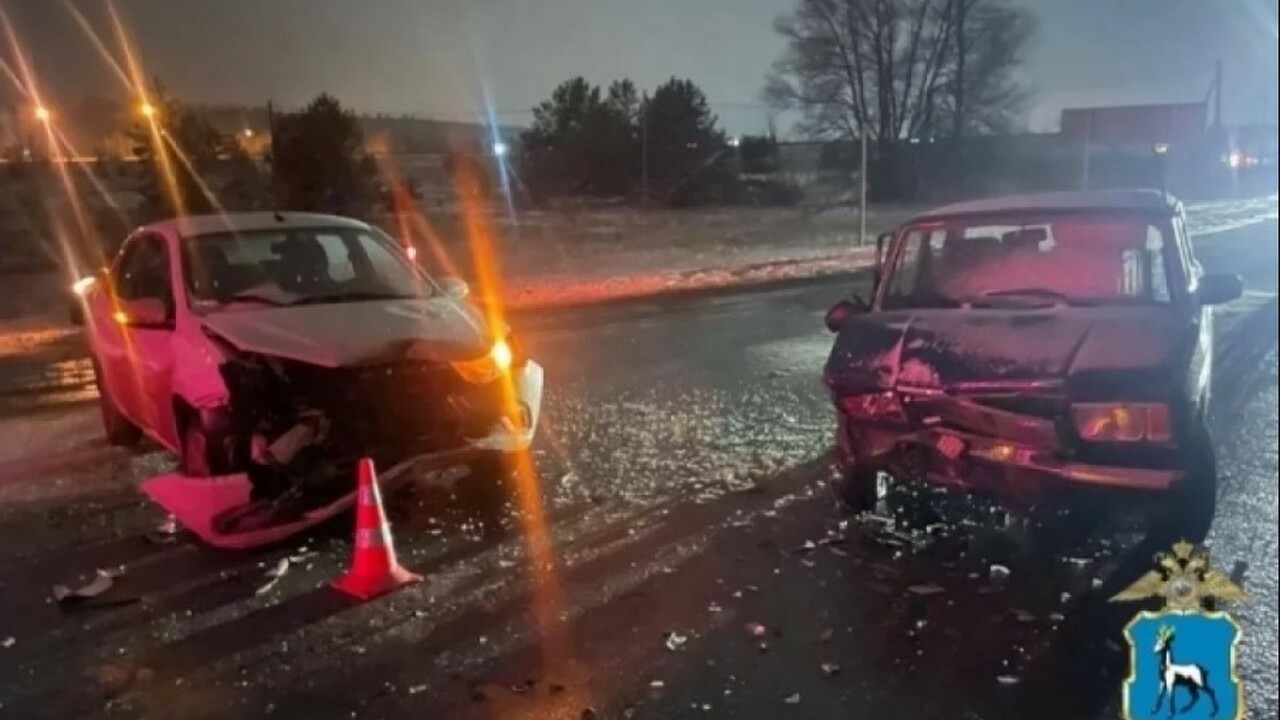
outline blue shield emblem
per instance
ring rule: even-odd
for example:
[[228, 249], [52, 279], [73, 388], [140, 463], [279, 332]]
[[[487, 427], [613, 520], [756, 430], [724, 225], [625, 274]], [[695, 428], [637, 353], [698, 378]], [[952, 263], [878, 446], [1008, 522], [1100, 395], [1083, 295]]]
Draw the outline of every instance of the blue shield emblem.
[[1180, 720], [1238, 720], [1244, 716], [1243, 684], [1235, 676], [1236, 644], [1240, 637], [1240, 629], [1229, 615], [1223, 612], [1167, 611], [1156, 613], [1143, 611], [1124, 630], [1130, 649], [1130, 675], [1122, 689], [1124, 720], [1150, 720], [1172, 718]]

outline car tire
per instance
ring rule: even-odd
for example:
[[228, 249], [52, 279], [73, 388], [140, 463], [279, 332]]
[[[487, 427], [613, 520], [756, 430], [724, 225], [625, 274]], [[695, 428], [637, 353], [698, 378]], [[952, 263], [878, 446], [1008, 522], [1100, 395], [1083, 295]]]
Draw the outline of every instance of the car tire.
[[194, 412], [186, 412], [181, 415], [181, 451], [180, 465], [182, 473], [191, 477], [210, 477], [232, 473], [231, 464], [225, 452], [221, 450], [220, 441], [215, 433], [203, 423], [199, 414]]
[[101, 367], [94, 357], [91, 361], [95, 380], [99, 395], [99, 404], [100, 414], [106, 438], [109, 444], [120, 447], [132, 447], [139, 443], [143, 434], [141, 429], [120, 412], [105, 382]]
[[879, 471], [873, 467], [855, 466], [839, 469], [831, 481], [832, 489], [837, 499], [848, 510], [854, 513], [869, 512], [875, 510], [879, 497]]
[[1163, 511], [1157, 519], [1156, 532], [1163, 532], [1171, 542], [1182, 540], [1195, 544], [1203, 543], [1209, 532], [1216, 512], [1218, 490], [1216, 456], [1211, 436], [1203, 425], [1198, 425], [1189, 444], [1186, 460], [1187, 473], [1185, 478], [1169, 492]]

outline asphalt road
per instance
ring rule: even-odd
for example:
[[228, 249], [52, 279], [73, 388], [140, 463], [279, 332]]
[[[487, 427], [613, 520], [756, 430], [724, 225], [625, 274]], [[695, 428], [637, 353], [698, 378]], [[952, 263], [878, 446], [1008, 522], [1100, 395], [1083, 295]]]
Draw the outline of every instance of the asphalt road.
[[[161, 451], [126, 453], [104, 445], [93, 407], [48, 387], [27, 387], [0, 426], [0, 717], [368, 718], [941, 718], [1111, 718], [1122, 673], [1118, 627], [1084, 622], [1076, 600], [1107, 567], [1106, 553], [1046, 564], [1021, 557], [1018, 527], [952, 526], [940, 540], [918, 535], [905, 543], [839, 513], [824, 490], [833, 417], [816, 376], [831, 340], [820, 323], [825, 307], [863, 281], [836, 280], [773, 291], [717, 294], [544, 313], [514, 319], [532, 353], [546, 366], [549, 395], [537, 451], [538, 491], [522, 493], [513, 513], [482, 513], [439, 488], [421, 487], [388, 500], [401, 560], [427, 580], [380, 601], [354, 606], [325, 587], [344, 569], [350, 550], [345, 527], [331, 527], [284, 547], [250, 554], [215, 553], [184, 537], [169, 545], [145, 539], [159, 517], [135, 492], [136, 481], [173, 464]], [[1208, 270], [1239, 272], [1258, 293], [1222, 310], [1213, 418], [1224, 495], [1210, 541], [1218, 565], [1247, 561], [1248, 604], [1234, 609], [1246, 632], [1240, 663], [1255, 718], [1276, 717], [1277, 525], [1276, 225], [1274, 221], [1201, 239], [1198, 252]], [[78, 607], [52, 602], [52, 586], [90, 580], [96, 568], [121, 568], [110, 591]], [[988, 579], [995, 561], [1013, 571], [1003, 585]], [[32, 377], [67, 378], [47, 363]], [[273, 585], [268, 574], [288, 562]]]

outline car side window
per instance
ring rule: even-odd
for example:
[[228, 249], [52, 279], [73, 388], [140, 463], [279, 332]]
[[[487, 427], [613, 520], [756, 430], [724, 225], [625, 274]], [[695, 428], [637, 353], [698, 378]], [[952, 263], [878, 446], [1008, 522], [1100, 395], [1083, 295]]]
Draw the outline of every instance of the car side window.
[[143, 235], [132, 239], [122, 255], [115, 279], [116, 294], [122, 300], [154, 299], [162, 301], [169, 312], [173, 312], [173, 297], [168, 250], [163, 238], [153, 235]]

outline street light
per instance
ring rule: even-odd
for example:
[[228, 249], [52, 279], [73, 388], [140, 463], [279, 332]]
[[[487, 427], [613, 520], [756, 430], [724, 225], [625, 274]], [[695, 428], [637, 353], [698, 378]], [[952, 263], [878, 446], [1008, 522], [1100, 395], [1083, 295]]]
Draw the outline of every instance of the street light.
[[144, 100], [139, 107], [139, 111], [144, 117], [149, 119], [154, 118], [157, 113], [156, 108], [150, 103]]
[[34, 113], [36, 119], [43, 123], [49, 123], [52, 118], [52, 114], [50, 110], [42, 105], [40, 105], [35, 108]]
[[494, 155], [500, 158], [506, 156], [509, 151], [509, 146], [504, 141], [497, 141], [493, 143], [492, 150]]

